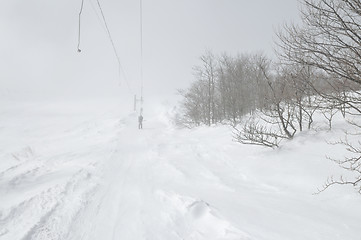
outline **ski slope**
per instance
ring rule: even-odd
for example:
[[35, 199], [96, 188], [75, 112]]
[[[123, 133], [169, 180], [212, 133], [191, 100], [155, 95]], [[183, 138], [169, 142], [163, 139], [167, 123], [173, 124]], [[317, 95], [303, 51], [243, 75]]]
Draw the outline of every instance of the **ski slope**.
[[170, 107], [160, 104], [145, 112], [144, 130], [137, 130], [137, 114], [124, 111], [118, 106], [106, 103], [102, 105], [65, 103], [49, 104], [2, 103], [0, 113], [0, 240], [90, 239], [136, 239], [159, 240], [186, 239], [213, 240], [217, 239], [234, 240], [337, 240], [359, 240], [361, 235], [361, 196], [351, 188], [336, 187], [318, 195], [313, 194], [331, 174], [340, 174], [340, 168], [325, 158], [326, 153], [332, 156], [342, 156], [344, 148], [327, 144], [324, 140], [337, 140], [341, 133], [342, 122], [337, 123], [335, 131], [308, 132], [298, 135], [294, 141], [285, 143], [280, 149], [274, 150], [238, 144], [232, 141], [231, 130], [228, 126], [202, 127], [195, 129], [178, 129], [172, 124]]

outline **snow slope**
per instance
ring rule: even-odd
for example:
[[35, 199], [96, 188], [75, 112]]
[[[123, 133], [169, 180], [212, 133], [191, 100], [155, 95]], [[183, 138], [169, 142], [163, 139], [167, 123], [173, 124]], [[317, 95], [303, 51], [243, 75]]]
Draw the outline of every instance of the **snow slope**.
[[342, 131], [302, 133], [293, 141], [276, 150], [238, 144], [232, 141], [231, 130], [226, 126], [191, 129], [176, 129], [169, 116], [169, 108], [161, 105], [145, 112], [144, 130], [138, 131], [137, 126], [137, 114], [121, 110], [120, 106], [105, 104], [106, 108], [92, 104], [78, 105], [64, 103], [52, 104], [12, 104], [1, 104], [0, 117], [0, 239], [34, 239], [38, 240], [49, 239], [178, 239], [299, 240], [327, 239], [360, 240], [361, 197], [350, 188], [335, 187], [319, 195], [312, 194], [322, 185], [329, 175], [340, 173], [340, 169], [325, 158], [325, 154], [342, 156], [343, 148], [327, 144], [324, 139], [338, 139]]

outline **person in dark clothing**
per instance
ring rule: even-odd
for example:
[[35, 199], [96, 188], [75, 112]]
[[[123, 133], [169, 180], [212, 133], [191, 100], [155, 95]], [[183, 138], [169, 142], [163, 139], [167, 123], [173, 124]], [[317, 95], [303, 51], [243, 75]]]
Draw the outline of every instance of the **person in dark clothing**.
[[143, 116], [141, 115], [139, 115], [138, 120], [138, 124], [139, 122], [138, 128], [141, 129], [143, 128], [143, 123], [142, 125], [143, 120]]

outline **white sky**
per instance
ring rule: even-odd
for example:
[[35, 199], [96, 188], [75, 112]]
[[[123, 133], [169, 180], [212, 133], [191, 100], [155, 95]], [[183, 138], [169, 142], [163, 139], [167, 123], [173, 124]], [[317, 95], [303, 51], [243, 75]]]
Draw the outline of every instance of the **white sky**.
[[[83, 53], [77, 53], [78, 17], [81, 0], [59, 0], [55, 1], [43, 0], [2, 0], [0, 4], [0, 98], [30, 99], [35, 100], [84, 98], [122, 95], [130, 98], [134, 92], [139, 93], [140, 85], [140, 49], [139, 0], [100, 0], [124, 69], [132, 91], [128, 90], [123, 78], [119, 87], [118, 65], [104, 27], [100, 23], [101, 16], [97, 8], [96, 0], [86, 0], [82, 18], [81, 48]], [[222, 52], [235, 53], [263, 51], [271, 57], [275, 30], [284, 22], [295, 21], [299, 18], [297, 0], [143, 0], [144, 87], [144, 98], [153, 96], [164, 97], [175, 93], [177, 88], [186, 88], [192, 79], [192, 67], [199, 63], [199, 57], [208, 49], [217, 54]]]

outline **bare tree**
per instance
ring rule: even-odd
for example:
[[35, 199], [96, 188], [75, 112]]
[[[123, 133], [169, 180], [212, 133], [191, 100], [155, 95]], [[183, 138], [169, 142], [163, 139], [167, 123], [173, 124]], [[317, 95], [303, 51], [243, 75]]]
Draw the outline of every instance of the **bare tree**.
[[233, 137], [235, 141], [240, 142], [238, 143], [253, 145], [264, 146], [272, 148], [278, 148], [282, 140], [286, 138], [285, 136], [281, 135], [277, 129], [272, 129], [271, 127], [267, 127], [267, 124], [261, 123], [261, 120], [256, 121], [254, 116], [252, 116], [243, 124], [241, 129], [234, 127]]
[[[346, 135], [345, 139], [338, 142], [332, 144], [340, 144], [344, 146], [348, 152], [348, 156], [345, 156], [343, 160], [328, 158], [338, 164], [339, 166], [349, 172], [353, 176], [345, 177], [342, 175], [336, 179], [333, 177], [329, 177], [322, 187], [320, 189], [319, 188], [317, 194], [324, 191], [331, 186], [336, 185], [350, 185], [356, 188], [356, 189], [361, 195], [361, 141], [358, 141], [358, 146], [350, 142]], [[356, 134], [360, 137], [360, 132]], [[361, 126], [357, 125], [358, 128], [361, 128]]]
[[185, 90], [179, 90], [179, 94], [183, 96], [183, 100], [181, 105], [182, 113], [183, 114], [179, 115], [177, 121], [181, 124], [188, 127], [199, 126], [200, 124], [208, 121], [208, 117], [207, 113], [208, 109], [208, 102], [206, 101], [205, 94], [204, 86], [199, 82], [194, 82], [189, 89]]
[[206, 89], [205, 95], [207, 102], [207, 125], [210, 125], [216, 123], [216, 109], [215, 111], [216, 103], [216, 98], [215, 100], [216, 95], [215, 91], [217, 66], [217, 62], [215, 56], [209, 51], [207, 51], [204, 55], [200, 57], [202, 63], [202, 67], [196, 67], [195, 70], [197, 76], [200, 81], [204, 82]]
[[312, 66], [339, 77], [356, 83], [361, 84], [361, 6], [360, 0], [304, 0], [302, 9], [303, 25], [300, 27], [293, 25], [286, 25], [283, 32], [278, 34], [281, 41], [279, 45], [280, 49], [279, 54], [284, 58], [303, 65]]
[[[344, 117], [351, 116], [361, 117], [361, 5], [360, 0], [302, 0], [302, 15], [303, 25], [286, 25], [282, 31], [278, 33], [279, 41], [278, 45], [279, 49], [278, 53], [282, 60], [287, 64], [298, 64], [312, 67], [318, 70], [319, 77], [319, 82], [312, 85], [313, 89], [322, 99], [321, 107], [324, 115], [328, 120], [330, 129], [332, 126], [332, 119], [335, 113], [340, 110]], [[323, 189], [335, 184], [348, 184], [357, 185], [360, 181], [361, 149], [354, 144], [346, 140], [338, 143], [343, 145], [353, 156], [341, 161], [336, 161], [340, 166], [354, 173], [358, 176], [355, 181], [348, 181], [341, 177], [339, 181], [331, 178], [327, 181]], [[361, 126], [357, 125], [360, 130]]]
[[323, 97], [328, 100], [339, 102], [338, 106], [344, 115], [349, 107], [361, 114], [361, 96], [359, 91], [361, 87], [361, 13], [359, 0], [303, 0], [302, 16], [303, 21], [303, 25], [299, 26], [293, 25], [286, 25], [281, 32], [278, 33], [279, 40], [278, 45], [279, 47], [278, 54], [285, 63], [298, 64], [306, 66], [310, 66], [323, 72], [324, 77], [319, 80], [326, 82], [323, 85], [319, 84], [319, 87], [314, 86], [314, 90]]
[[[239, 129], [236, 128], [234, 134], [234, 139], [240, 143], [258, 145], [275, 148], [279, 146], [280, 142], [285, 139], [292, 139], [297, 131], [296, 124], [296, 105], [293, 99], [294, 95], [288, 81], [286, 81], [285, 76], [281, 71], [275, 71], [272, 75], [269, 62], [263, 61], [258, 62], [260, 71], [262, 71], [263, 75], [267, 82], [267, 92], [269, 93], [266, 97], [268, 104], [259, 109], [259, 114], [256, 116], [251, 116], [249, 120]], [[256, 122], [255, 118], [259, 119]]]
[[195, 81], [188, 90], [179, 91], [184, 98], [183, 105], [184, 114], [185, 118], [193, 118], [189, 122], [200, 122], [209, 125], [214, 124], [226, 120], [232, 122], [233, 125], [237, 124], [243, 116], [253, 111], [262, 105], [266, 105], [267, 87], [266, 81], [258, 65], [258, 61], [265, 61], [266, 57], [261, 54], [243, 54], [235, 57], [225, 54], [220, 57], [216, 57], [211, 52], [207, 52], [200, 58], [201, 64], [195, 67]]

